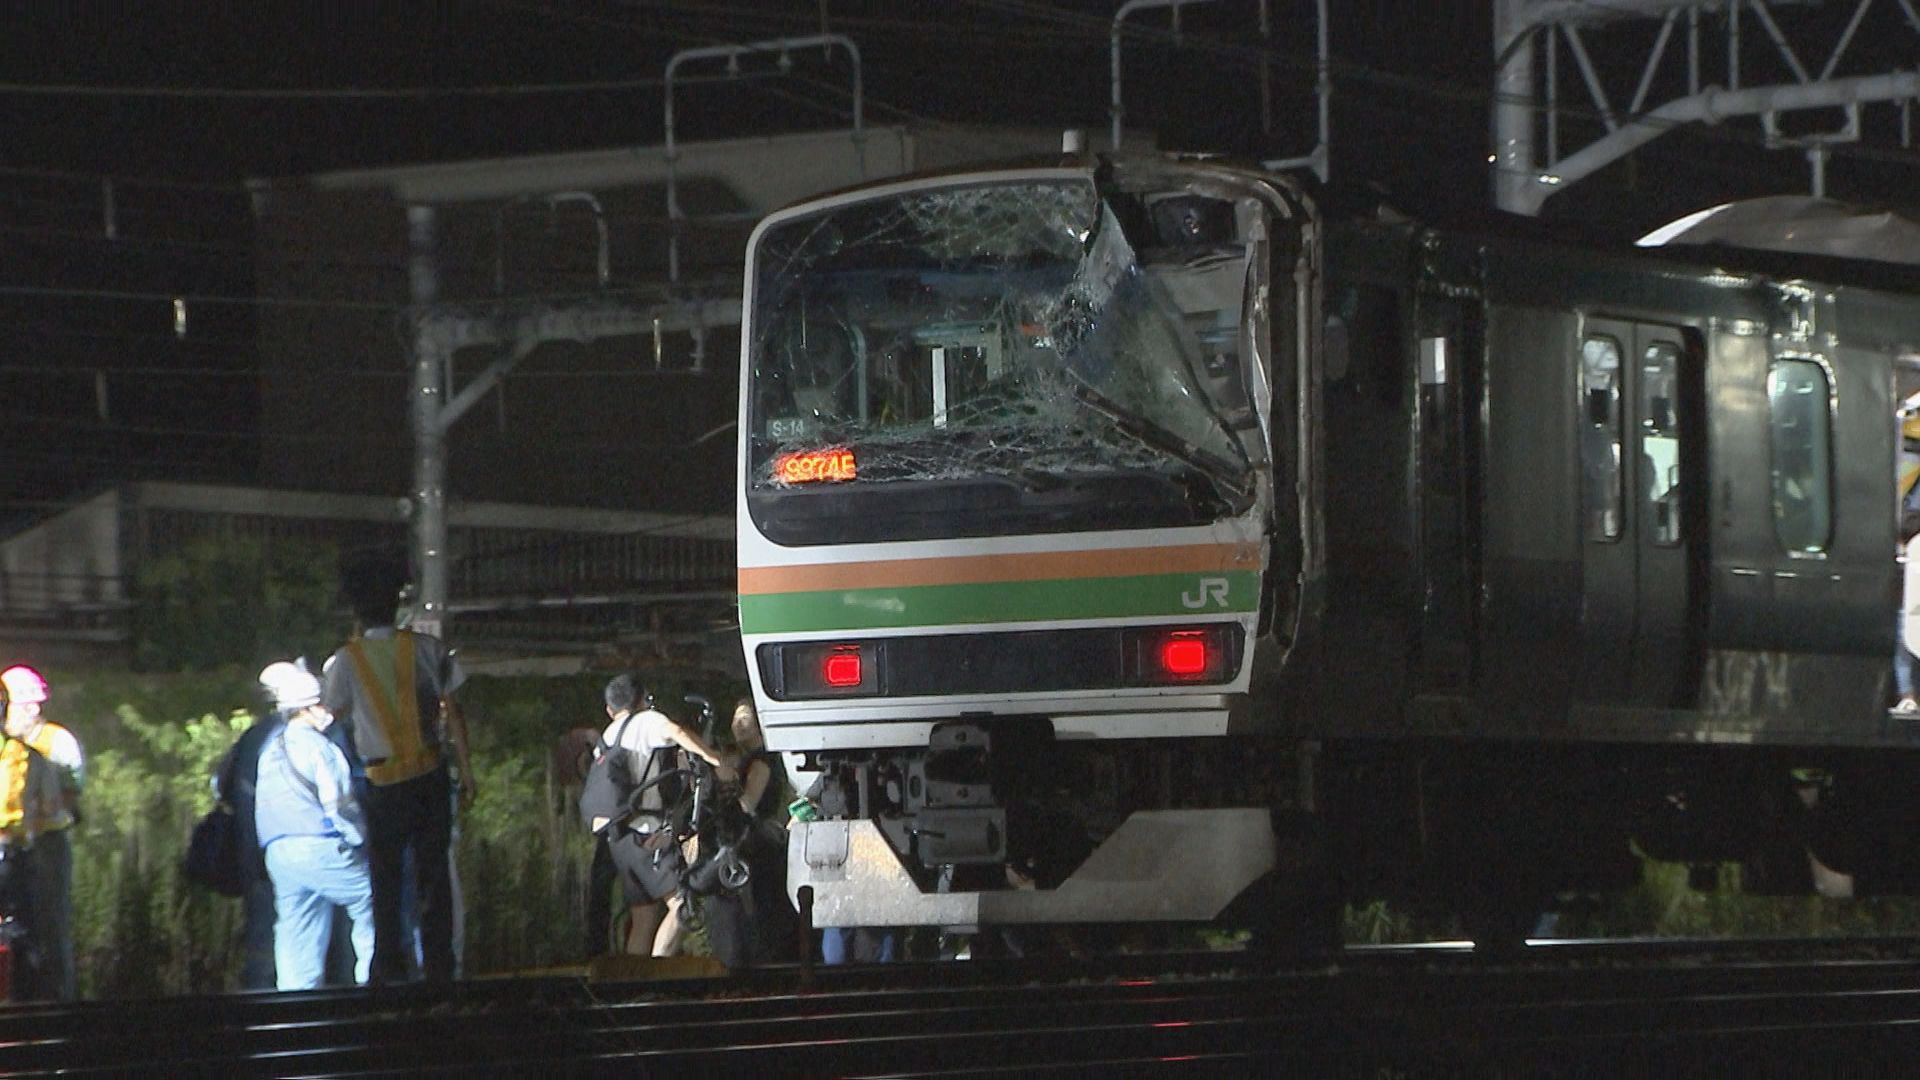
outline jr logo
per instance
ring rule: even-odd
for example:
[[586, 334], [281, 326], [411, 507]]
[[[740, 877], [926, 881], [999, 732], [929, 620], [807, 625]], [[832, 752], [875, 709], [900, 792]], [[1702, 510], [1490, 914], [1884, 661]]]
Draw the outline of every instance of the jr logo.
[[1193, 591], [1181, 593], [1181, 603], [1185, 609], [1202, 609], [1214, 604], [1225, 609], [1228, 605], [1229, 581], [1224, 578], [1209, 578], [1200, 578]]

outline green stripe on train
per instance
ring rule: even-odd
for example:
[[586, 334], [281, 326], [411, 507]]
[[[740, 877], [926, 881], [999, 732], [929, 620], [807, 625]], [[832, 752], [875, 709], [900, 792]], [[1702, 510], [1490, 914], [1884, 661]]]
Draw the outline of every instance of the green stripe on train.
[[1188, 573], [1102, 578], [1003, 582], [746, 595], [740, 597], [741, 631], [750, 634], [869, 629], [1000, 622], [1052, 621], [1178, 615], [1203, 615], [1254, 610], [1258, 603], [1259, 575], [1248, 570], [1205, 574]]

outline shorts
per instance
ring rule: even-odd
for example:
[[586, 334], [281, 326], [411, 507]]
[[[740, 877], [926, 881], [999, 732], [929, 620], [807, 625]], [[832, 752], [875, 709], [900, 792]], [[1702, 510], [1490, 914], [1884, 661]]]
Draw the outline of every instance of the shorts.
[[658, 851], [645, 847], [647, 837], [623, 828], [607, 843], [628, 905], [637, 905], [665, 899], [679, 890], [684, 861], [678, 846], [672, 845]]

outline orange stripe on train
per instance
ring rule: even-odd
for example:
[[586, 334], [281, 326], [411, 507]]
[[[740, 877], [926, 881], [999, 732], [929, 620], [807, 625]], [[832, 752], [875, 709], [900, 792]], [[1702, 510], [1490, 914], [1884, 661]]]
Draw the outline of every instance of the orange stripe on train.
[[1081, 550], [1000, 555], [965, 556], [744, 568], [738, 571], [738, 592], [744, 596], [797, 592], [1139, 576], [1155, 574], [1258, 569], [1260, 549], [1254, 544], [1202, 544], [1165, 547]]

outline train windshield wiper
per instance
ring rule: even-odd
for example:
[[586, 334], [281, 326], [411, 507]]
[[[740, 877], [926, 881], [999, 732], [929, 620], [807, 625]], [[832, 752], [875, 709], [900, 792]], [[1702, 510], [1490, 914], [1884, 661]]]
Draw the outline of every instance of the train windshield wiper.
[[1201, 447], [1154, 420], [1131, 410], [1107, 397], [1076, 377], [1071, 397], [1087, 411], [1104, 419], [1116, 430], [1153, 450], [1163, 453], [1194, 469], [1210, 482], [1227, 503], [1237, 509], [1243, 508], [1251, 494], [1251, 485], [1244, 471], [1235, 467], [1233, 463]]

